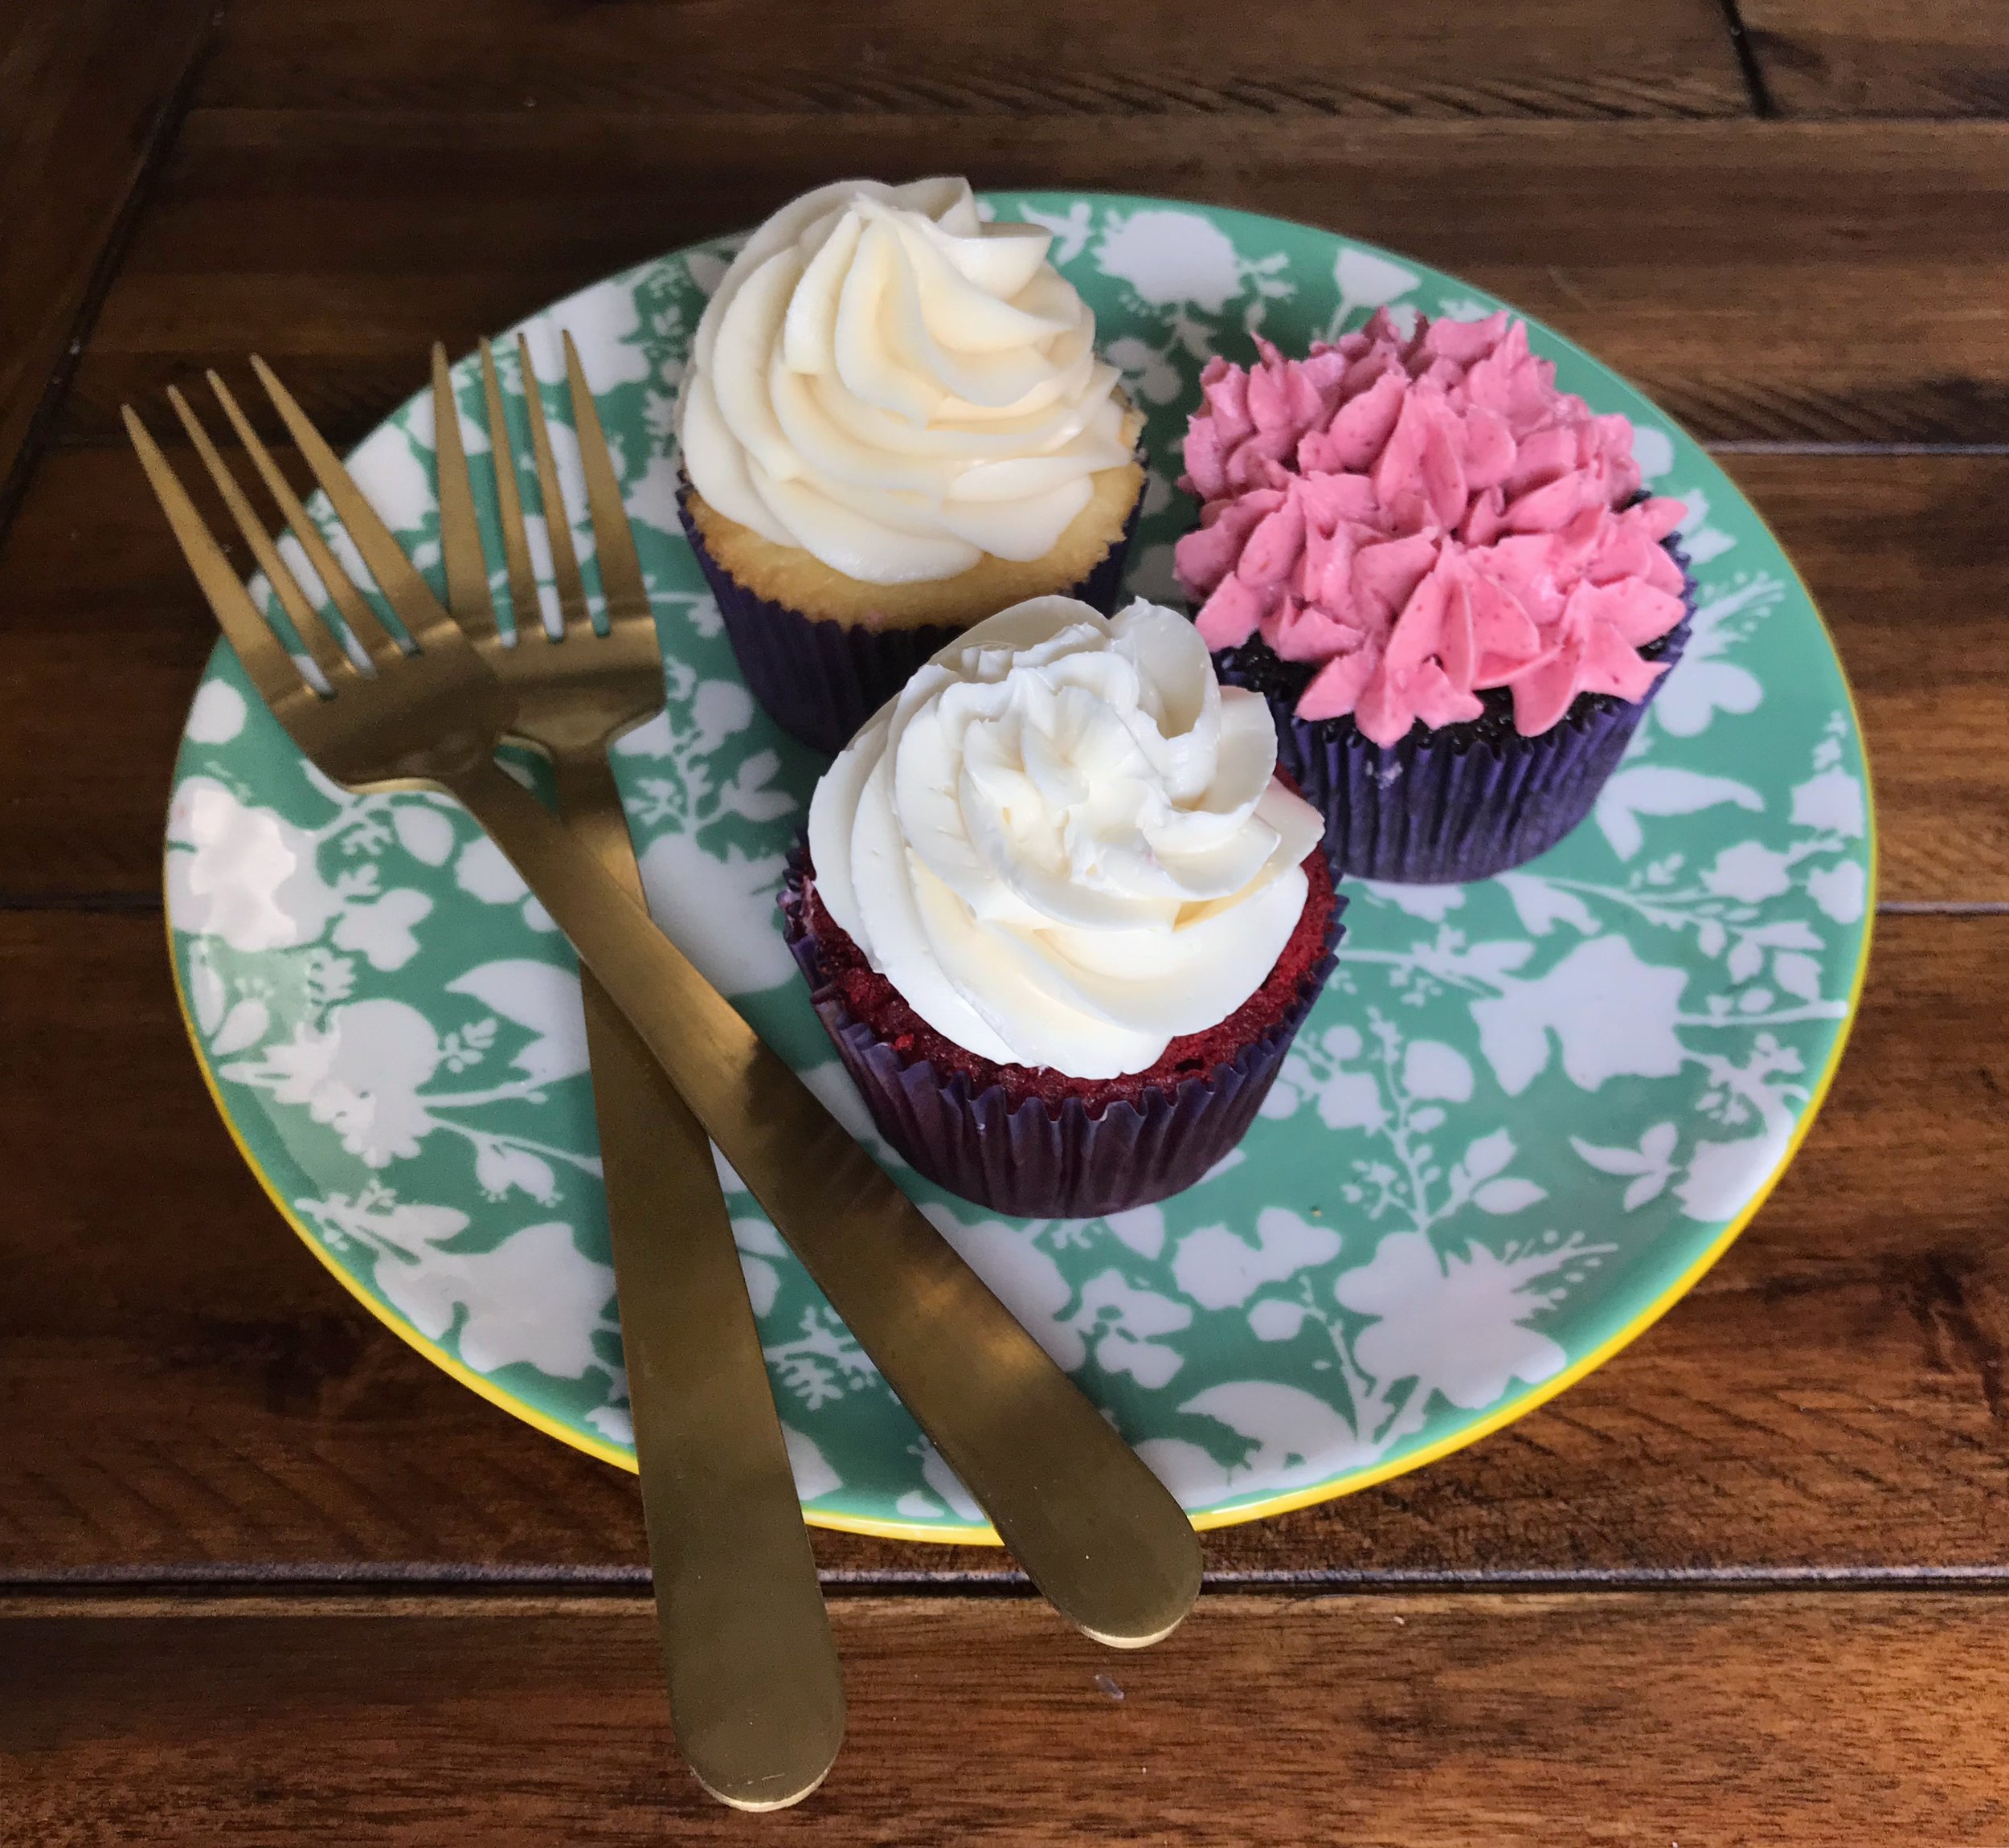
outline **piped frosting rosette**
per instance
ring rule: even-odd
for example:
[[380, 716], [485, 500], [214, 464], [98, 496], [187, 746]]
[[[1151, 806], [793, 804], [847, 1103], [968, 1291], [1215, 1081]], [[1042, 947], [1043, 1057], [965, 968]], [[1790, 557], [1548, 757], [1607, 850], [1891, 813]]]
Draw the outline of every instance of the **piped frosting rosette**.
[[692, 484], [717, 511], [779, 545], [800, 547], [849, 579], [882, 585], [948, 579], [989, 555], [1017, 562], [1042, 558], [1090, 501], [1091, 475], [1129, 463], [1133, 448], [1115, 370], [1095, 354], [1093, 313], [1047, 260], [1051, 234], [1030, 224], [982, 223], [967, 181], [939, 178], [897, 187], [857, 180], [817, 189], [769, 219], [738, 256], [701, 319], [678, 412], [682, 457]]
[[[1524, 326], [1502, 313], [1475, 322], [1422, 320], [1407, 334], [1385, 310], [1360, 330], [1295, 361], [1264, 341], [1252, 369], [1212, 361], [1185, 443], [1185, 488], [1202, 501], [1201, 524], [1178, 543], [1175, 567], [1227, 678], [1259, 685], [1277, 707], [1286, 763], [1328, 811], [1328, 840], [1343, 869], [1388, 878], [1471, 877], [1532, 857], [1579, 821], [1684, 639], [1689, 586], [1670, 539], [1688, 509], [1679, 500], [1643, 497], [1630, 422], [1557, 389], [1553, 365], [1528, 350]], [[1485, 778], [1488, 814], [1465, 814], [1474, 775], [1539, 741], [1555, 762]], [[1398, 793], [1381, 754], [1400, 751], [1409, 777]], [[1477, 747], [1488, 764], [1463, 763]]]
[[1205, 652], [1176, 613], [1141, 602], [1109, 619], [1065, 597], [1037, 598], [986, 621], [920, 672], [844, 751], [816, 787], [807, 831], [824, 902], [833, 917], [930, 1026], [980, 1058], [1098, 1080], [1149, 1069], [1176, 1037], [1213, 1028], [1246, 1001], [1269, 974], [1303, 912], [1308, 885], [1300, 864], [1320, 840], [1316, 814], [1275, 779], [1277, 738], [1265, 704], [1242, 689], [1221, 689]]

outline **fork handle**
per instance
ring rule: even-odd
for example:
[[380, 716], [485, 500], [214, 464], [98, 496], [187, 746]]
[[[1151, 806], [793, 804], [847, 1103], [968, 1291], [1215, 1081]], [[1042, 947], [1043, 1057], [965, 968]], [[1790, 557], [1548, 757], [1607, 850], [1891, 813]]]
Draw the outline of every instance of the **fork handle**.
[[1168, 1635], [1191, 1608], [1201, 1584], [1199, 1543], [1176, 1502], [970, 1268], [799, 1079], [649, 920], [645, 911], [527, 791], [486, 758], [447, 783], [481, 822], [559, 924], [951, 1468], [960, 1477], [1034, 1584], [1062, 1613], [1092, 1637], [1118, 1647], [1141, 1647]]
[[[583, 971], [582, 989], [638, 1466], [673, 1726], [685, 1759], [708, 1791], [736, 1808], [771, 1809], [801, 1799], [823, 1780], [841, 1745], [845, 1712], [841, 1673], [710, 1143], [680, 1095], [590, 971]], [[641, 884], [618, 791], [604, 754], [556, 762], [559, 808], [567, 829], [637, 901]]]

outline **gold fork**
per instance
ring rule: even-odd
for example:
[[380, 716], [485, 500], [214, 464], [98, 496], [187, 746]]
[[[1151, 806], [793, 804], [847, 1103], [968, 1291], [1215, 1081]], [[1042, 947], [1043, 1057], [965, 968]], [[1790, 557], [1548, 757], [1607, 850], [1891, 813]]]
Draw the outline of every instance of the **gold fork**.
[[[493, 756], [517, 722], [522, 690], [498, 679], [431, 591], [284, 386], [255, 358], [257, 375], [415, 648], [404, 652], [329, 558], [329, 590], [370, 669], [361, 670], [306, 599], [207, 440], [197, 446], [332, 693], [311, 689], [265, 622], [170, 467], [129, 406], [125, 422], [154, 489], [240, 663], [297, 744], [327, 775], [354, 789], [437, 787], [462, 800], [540, 899], [948, 1465], [962, 1479], [1033, 1581], [1061, 1612], [1091, 1637], [1117, 1646], [1140, 1647], [1167, 1635], [1189, 1610], [1201, 1585], [1199, 1544], [1177, 1503], [1066, 1376], [801, 1081], [650, 922], [644, 908]], [[278, 472], [259, 445], [252, 451], [262, 473]]]
[[[712, 1793], [736, 1807], [766, 1810], [800, 1801], [822, 1781], [842, 1742], [845, 1707], [840, 1669], [708, 1138], [590, 971], [581, 975], [638, 1465], [674, 1731], [693, 1772]], [[663, 709], [664, 686], [653, 615], [608, 454], [568, 335], [568, 370], [609, 622], [604, 639], [590, 623], [528, 350], [522, 353], [538, 471], [570, 647], [553, 645], [538, 620], [505, 647], [496, 626], [444, 349], [434, 350], [442, 538], [452, 615], [518, 699], [510, 732], [551, 757], [567, 825], [639, 902], [641, 886], [606, 746]], [[330, 684], [354, 670], [283, 563], [185, 399], [171, 390], [173, 406], [295, 627]], [[359, 640], [381, 631], [220, 377], [211, 386], [313, 566]], [[539, 609], [493, 364], [483, 353], [514, 608]]]
[[[590, 971], [581, 971], [583, 997], [641, 1489], [674, 1731], [701, 1783], [736, 1808], [777, 1809], [809, 1794], [833, 1763], [845, 1730], [841, 1675], [730, 1226], [706, 1133]], [[663, 710], [665, 689], [654, 619], [609, 451], [570, 333], [563, 350], [607, 620], [604, 635], [591, 623], [528, 341], [518, 335], [518, 357], [563, 628], [554, 638], [542, 622], [499, 378], [487, 341], [480, 353], [514, 630], [507, 639], [498, 628], [445, 350], [434, 345], [432, 374], [441, 542], [450, 612], [497, 677], [519, 694], [512, 735], [541, 750], [553, 766], [560, 818], [638, 902], [643, 888], [608, 750], [621, 734]]]

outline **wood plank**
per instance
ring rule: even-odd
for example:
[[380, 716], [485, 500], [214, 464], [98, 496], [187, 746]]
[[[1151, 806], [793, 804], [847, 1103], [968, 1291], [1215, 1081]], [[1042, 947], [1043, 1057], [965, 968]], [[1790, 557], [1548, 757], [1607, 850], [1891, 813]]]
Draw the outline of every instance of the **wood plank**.
[[710, 1804], [672, 1756], [649, 1613], [636, 1601], [534, 1613], [363, 1608], [351, 1612], [0, 1618], [0, 1772], [22, 1840], [197, 1844], [252, 1840], [358, 1847], [475, 1837], [485, 1844], [754, 1842], [1071, 1845], [1092, 1840], [1229, 1845], [1341, 1841], [1367, 1848], [1457, 1848], [1590, 1841], [1639, 1846], [1758, 1842], [1823, 1848], [1905, 1841], [1991, 1848], [2009, 1836], [2008, 1598], [1835, 1594], [1209, 1598], [1166, 1644], [1116, 1657], [1021, 1601], [853, 1598], [833, 1611], [850, 1700], [848, 1744], [825, 1785], [798, 1810], [753, 1819]]
[[1770, 101], [1783, 114], [1796, 116], [1996, 117], [2009, 116], [2009, 40], [2000, 7], [1991, 0], [1912, 0], [1900, 9], [1870, 0], [1739, 0], [1739, 11]]
[[804, 6], [791, 0], [617, 0], [584, 8], [543, 0], [480, 0], [442, 12], [388, 0], [236, 0], [202, 93], [205, 102], [260, 108], [434, 108], [456, 112], [570, 108], [952, 116], [1274, 115], [1628, 117], [1744, 114], [1749, 104], [1721, 13], [1712, 0], [1648, 0], [1620, 9], [1586, 0], [1499, 8], [1419, 0], [1395, 14], [1365, 1], [1265, 10], [1258, 30], [1222, 33], [1216, 19], [1168, 0], [1033, 0], [1010, 7], [941, 7], [921, 0], [884, 0], [869, 8]]
[[1192, 197], [1347, 228], [1489, 288], [1598, 352], [1706, 440], [1996, 444], [2009, 439], [2009, 249], [1998, 234], [2009, 198], [2009, 125], [1384, 123], [1250, 117], [1227, 133], [1168, 115], [1107, 118], [1087, 135], [1078, 121], [990, 117], [622, 115], [317, 112], [294, 110], [201, 110], [191, 115], [85, 354], [62, 428], [72, 439], [115, 438], [118, 403], [257, 348], [274, 359], [332, 436], [356, 438], [423, 381], [423, 356], [436, 336], [456, 345], [646, 255], [755, 221], [794, 192], [837, 173], [967, 171], [984, 185], [1089, 186]]
[[6, 233], [0, 252], [0, 526], [13, 496], [9, 483], [53, 380], [64, 370], [93, 280], [215, 13], [215, 0], [160, 0], [137, 8], [120, 0], [11, 0], [0, 21], [0, 218]]
[[[1794, 456], [1726, 457], [1807, 576], [1853, 678], [1871, 747], [1882, 832], [1884, 897], [1901, 902], [2009, 902], [2009, 762], [1999, 746], [2009, 730], [2009, 634], [1999, 619], [2000, 559], [1987, 535], [2009, 491], [2009, 457]], [[157, 892], [162, 820], [182, 713], [213, 638], [213, 625], [129, 454], [109, 448], [59, 452], [48, 458], [0, 562], [0, 902], [105, 894], [138, 900]]]
[[[632, 1481], [518, 1423], [440, 1374], [353, 1305], [274, 1215], [213, 1116], [176, 1018], [156, 918], [0, 914], [0, 1009], [9, 1043], [0, 1091], [0, 1168], [12, 1181], [0, 1237], [0, 1403], [10, 1409], [0, 1458], [0, 1579], [127, 1570], [568, 1570], [641, 1563]], [[1547, 1408], [1429, 1469], [1326, 1507], [1208, 1536], [1211, 1566], [1227, 1573], [1759, 1571], [1999, 1565], [2008, 1490], [2009, 1142], [2000, 1132], [2009, 1069], [1999, 1024], [2009, 1012], [2009, 917], [1886, 918], [1861, 1020], [1824, 1116], [1771, 1204], [1692, 1298], [1624, 1354]], [[1005, 1571], [1002, 1556], [824, 1535], [820, 1556], [838, 1572]]]
[[1729, 455], [1721, 459], [1777, 533], [1802, 571], [1836, 640], [1865, 726], [1877, 812], [1881, 896], [1900, 903], [1933, 897], [1974, 902], [2009, 901], [2009, 624], [2003, 618], [1999, 509], [2009, 490], [2009, 459]]

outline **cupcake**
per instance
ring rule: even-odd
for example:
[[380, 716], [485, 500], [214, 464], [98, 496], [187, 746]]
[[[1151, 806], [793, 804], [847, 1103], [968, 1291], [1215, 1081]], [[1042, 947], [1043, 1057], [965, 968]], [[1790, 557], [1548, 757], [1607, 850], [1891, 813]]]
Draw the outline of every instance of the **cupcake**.
[[1164, 1197], [1197, 1181], [1243, 1136], [1332, 966], [1340, 912], [1314, 810], [1275, 776], [1275, 728], [1262, 698], [1218, 685], [1203, 644], [1177, 612], [1139, 602], [1112, 619], [1075, 599], [1052, 595], [1027, 601], [976, 626], [927, 664], [845, 750], [820, 783], [783, 901], [788, 938], [824, 1024], [882, 1131], [918, 1170], [964, 1197], [1013, 1216], [1099, 1216]]
[[1093, 313], [1046, 259], [1050, 235], [1028, 224], [982, 223], [967, 181], [939, 178], [900, 186], [849, 181], [808, 193], [763, 224], [726, 272], [698, 329], [677, 408], [682, 523], [717, 599], [746, 682], [779, 723], [806, 743], [834, 752], [940, 648], [976, 623], [1029, 596], [1066, 592], [1110, 610], [1145, 480], [1135, 451], [1141, 423], [1095, 350]]
[[1686, 639], [1694, 589], [1674, 538], [1685, 504], [1643, 494], [1631, 423], [1556, 388], [1553, 366], [1528, 351], [1524, 325], [1500, 313], [1476, 322], [1421, 319], [1407, 335], [1384, 310], [1360, 330], [1292, 361], [1265, 341], [1251, 370], [1212, 360], [1185, 441], [1185, 489], [1203, 503], [1200, 526], [1178, 543], [1175, 568], [1224, 680], [1262, 693], [1278, 718], [1281, 760], [1324, 816], [1336, 872], [1389, 881], [1455, 882], [1489, 877], [1543, 853], [1584, 819]]

